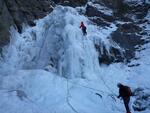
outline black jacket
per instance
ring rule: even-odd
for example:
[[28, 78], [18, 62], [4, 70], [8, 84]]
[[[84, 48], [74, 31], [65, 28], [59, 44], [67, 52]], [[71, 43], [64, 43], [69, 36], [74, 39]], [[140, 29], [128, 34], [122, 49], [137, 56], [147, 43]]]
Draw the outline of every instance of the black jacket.
[[122, 85], [122, 86], [119, 87], [119, 96], [117, 97], [130, 97], [132, 94], [130, 87]]

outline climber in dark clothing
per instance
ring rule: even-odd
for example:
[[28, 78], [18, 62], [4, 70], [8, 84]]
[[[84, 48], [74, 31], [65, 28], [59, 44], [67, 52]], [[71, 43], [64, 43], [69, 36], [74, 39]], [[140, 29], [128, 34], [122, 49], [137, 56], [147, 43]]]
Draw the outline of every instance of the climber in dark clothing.
[[130, 87], [122, 85], [121, 83], [117, 83], [119, 84], [117, 85], [119, 89], [119, 94], [118, 98], [122, 97], [126, 110], [127, 113], [131, 113], [129, 108], [130, 96], [132, 96], [132, 93]]
[[82, 29], [83, 35], [86, 35], [87, 34], [86, 29], [86, 27], [83, 22], [81, 22], [80, 27]]

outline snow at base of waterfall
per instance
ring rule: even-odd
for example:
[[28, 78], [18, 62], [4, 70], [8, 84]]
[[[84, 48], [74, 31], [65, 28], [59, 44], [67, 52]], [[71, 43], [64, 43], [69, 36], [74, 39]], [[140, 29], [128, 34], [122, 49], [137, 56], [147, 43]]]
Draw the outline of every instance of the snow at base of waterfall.
[[[4, 48], [3, 58], [0, 63], [0, 99], [1, 97], [0, 106], [0, 113], [76, 113], [125, 113], [125, 109], [122, 100], [117, 99], [118, 91], [116, 84], [119, 82], [129, 85], [133, 88], [141, 87], [150, 88], [149, 77], [150, 70], [149, 69], [150, 62], [149, 58], [150, 50], [149, 45], [146, 45], [146, 50], [136, 54], [141, 58], [133, 63], [139, 62], [141, 64], [137, 67], [128, 67], [122, 63], [112, 64], [108, 66], [104, 65], [99, 66], [97, 53], [94, 47], [94, 43], [101, 41], [103, 42], [109, 52], [109, 47], [114, 46], [114, 44], [107, 38], [117, 27], [113, 24], [106, 28], [100, 28], [92, 24], [86, 17], [79, 15], [75, 9], [67, 7], [58, 6], [53, 12], [41, 20], [37, 20], [37, 25], [34, 27], [25, 27], [24, 31], [21, 35], [12, 28], [11, 35], [12, 39], [10, 45]], [[81, 21], [84, 21], [87, 28], [88, 35], [84, 37], [79, 27]], [[149, 113], [150, 111], [148, 110], [140, 113]], [[49, 62], [51, 57], [55, 62]], [[51, 63], [55, 66], [49, 67]], [[138, 113], [133, 110], [132, 109], [133, 113]]]
[[[150, 52], [150, 48], [142, 54], [145, 56], [142, 60], [140, 60], [142, 64], [138, 67], [131, 69], [123, 64], [113, 64], [109, 66], [101, 66], [101, 73], [96, 73], [99, 74], [98, 80], [75, 78], [67, 80], [66, 78], [60, 76], [53, 73], [42, 70], [20, 70], [10, 74], [9, 76], [3, 76], [3, 79], [1, 79], [0, 97], [1, 97], [0, 106], [0, 113], [58, 113], [75, 113], [74, 109], [79, 113], [93, 113], [91, 112], [98, 113], [100, 112], [105, 113], [124, 113], [125, 111], [122, 100], [117, 99], [116, 96], [118, 94], [118, 90], [116, 84], [119, 82], [129, 85], [133, 88], [141, 87], [145, 88], [149, 88], [149, 72], [150, 72], [149, 68], [150, 62], [147, 61], [148, 56], [144, 53]], [[148, 110], [140, 113], [149, 113], [150, 111]], [[131, 105], [134, 99], [132, 96]], [[71, 108], [70, 103], [73, 107], [73, 109]], [[97, 95], [96, 93], [100, 94], [101, 96]], [[134, 111], [133, 113], [139, 113]], [[69, 105], [68, 103], [69, 100]]]

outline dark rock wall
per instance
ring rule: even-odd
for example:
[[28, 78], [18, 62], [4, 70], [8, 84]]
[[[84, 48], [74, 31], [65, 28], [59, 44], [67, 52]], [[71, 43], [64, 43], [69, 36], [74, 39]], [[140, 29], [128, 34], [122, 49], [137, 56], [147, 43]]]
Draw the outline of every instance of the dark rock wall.
[[88, 0], [52, 0], [56, 3], [60, 3], [61, 5], [74, 7], [78, 6], [82, 6], [86, 4]]
[[14, 24], [13, 18], [10, 13], [8, 9], [4, 0], [0, 0], [0, 47], [1, 47], [8, 43], [9, 41], [9, 31], [8, 30], [10, 26]]
[[[104, 46], [103, 48], [103, 52], [100, 51], [102, 47], [101, 48], [102, 45], [101, 44], [97, 45], [96, 43], [95, 47], [99, 54], [99, 60], [100, 64], [102, 63], [109, 64], [115, 62], [124, 62], [129, 63], [133, 58], [136, 59], [135, 57], [135, 53], [136, 51], [140, 51], [141, 46], [146, 43], [148, 43], [149, 42], [142, 38], [144, 37], [148, 37], [148, 33], [144, 30], [145, 28], [140, 26], [143, 24], [148, 24], [149, 22], [149, 20], [147, 20], [144, 18], [147, 14], [149, 9], [150, 9], [150, 5], [149, 4], [133, 5], [123, 2], [123, 0], [98, 0], [93, 4], [99, 4], [103, 6], [107, 7], [113, 11], [113, 14], [111, 15], [107, 15], [102, 11], [98, 9], [92, 5], [91, 4], [87, 4], [85, 15], [87, 15], [87, 17], [97, 25], [103, 27], [108, 26], [113, 22], [118, 28], [117, 30], [113, 32], [109, 38], [110, 38], [120, 46], [124, 50], [123, 54], [119, 52], [120, 51], [115, 48], [112, 48], [110, 51], [112, 56], [108, 55], [107, 51], [106, 50]], [[122, 23], [117, 23], [117, 22], [121, 22]]]
[[50, 6], [54, 5], [52, 1], [50, 0], [0, 0], [0, 48], [9, 42], [9, 29], [11, 25], [15, 25], [19, 32], [21, 32], [21, 29], [22, 23], [26, 23], [32, 26], [36, 25], [35, 24], [33, 21], [36, 19], [42, 18], [43, 17], [48, 13], [52, 11], [52, 7]]
[[145, 42], [143, 38], [142, 40], [142, 35], [141, 37], [140, 32], [142, 32], [142, 28], [139, 27], [139, 26], [132, 23], [127, 24], [119, 25], [117, 30], [116, 31], [112, 33], [112, 39], [120, 45], [120, 47], [124, 48], [125, 50], [125, 58], [127, 58], [127, 60], [131, 60], [130, 59], [135, 57], [136, 46], [139, 46], [144, 44]]
[[102, 4], [113, 9], [117, 9], [122, 7], [123, 3], [124, 0], [95, 0], [96, 3]]

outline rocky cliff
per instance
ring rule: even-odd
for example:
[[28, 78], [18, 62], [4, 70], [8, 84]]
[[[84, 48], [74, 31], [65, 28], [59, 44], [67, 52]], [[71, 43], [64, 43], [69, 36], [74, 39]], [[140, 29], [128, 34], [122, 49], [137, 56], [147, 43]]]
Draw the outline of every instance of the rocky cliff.
[[52, 10], [52, 6], [55, 4], [50, 0], [41, 0], [43, 1], [37, 0], [1, 0], [0, 3], [0, 45], [1, 47], [9, 42], [9, 29], [11, 25], [15, 25], [19, 32], [21, 32], [22, 27], [22, 23], [24, 23], [28, 24], [32, 26], [36, 23], [32, 22], [36, 19], [38, 19], [44, 17], [46, 14], [51, 12]]
[[135, 56], [135, 52], [138, 51], [142, 50], [141, 47], [141, 46], [150, 41], [146, 39], [148, 39], [149, 35], [145, 30], [145, 25], [148, 25], [150, 21], [146, 18], [145, 18], [150, 8], [150, 4], [149, 3], [137, 2], [126, 2], [121, 0], [115, 0], [114, 2], [111, 0], [96, 0], [95, 2], [87, 4], [86, 10], [85, 14], [89, 17], [89, 19], [99, 26], [104, 27], [110, 26], [111, 23], [113, 23], [118, 27], [117, 30], [112, 33], [110, 37], [115, 42], [121, 47], [125, 50], [122, 57], [121, 53], [119, 53], [119, 51], [112, 47], [111, 53], [112, 55], [112, 57], [109, 56], [108, 57], [105, 46], [103, 49], [103, 54], [102, 56], [100, 51], [101, 45], [95, 45], [100, 55], [99, 61], [101, 62], [99, 63], [104, 63], [109, 64], [113, 62], [122, 62], [125, 60], [128, 64], [132, 58], [136, 59]]

